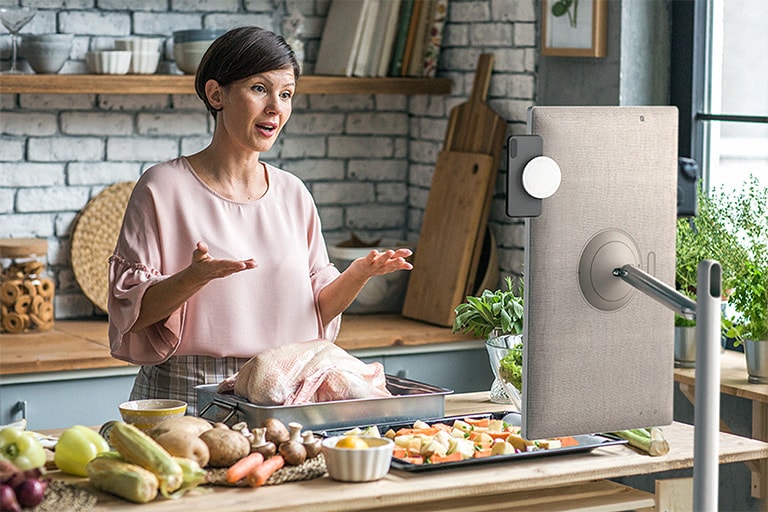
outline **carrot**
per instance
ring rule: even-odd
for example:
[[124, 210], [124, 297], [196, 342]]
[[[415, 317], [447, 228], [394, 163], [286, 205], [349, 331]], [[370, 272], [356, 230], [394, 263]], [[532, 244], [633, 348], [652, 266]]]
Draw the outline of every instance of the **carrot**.
[[410, 456], [403, 459], [404, 461], [412, 464], [416, 464], [418, 465], [423, 464], [423, 457], [419, 455], [417, 456]]
[[277, 454], [264, 461], [254, 469], [247, 475], [248, 484], [252, 487], [258, 487], [264, 485], [271, 475], [284, 466], [285, 462], [283, 457], [281, 455]]
[[580, 444], [579, 443], [574, 437], [570, 436], [566, 436], [564, 437], [560, 437], [554, 438], [560, 440], [562, 448], [563, 447], [573, 446], [577, 446]]
[[487, 417], [483, 418], [475, 418], [467, 417], [463, 419], [467, 423], [476, 427], [488, 427], [490, 423], [490, 418]]
[[434, 427], [426, 428], [405, 428], [405, 427], [398, 430], [395, 434], [396, 436], [411, 435], [434, 435], [438, 433], [440, 429]]
[[226, 479], [228, 483], [234, 484], [244, 478], [258, 466], [264, 462], [264, 458], [262, 454], [258, 452], [253, 452], [234, 463], [226, 472]]
[[407, 451], [404, 447], [394, 447], [393, 450], [393, 456], [394, 458], [403, 459], [407, 457]]
[[473, 458], [481, 458], [490, 457], [492, 454], [492, 447], [488, 447], [486, 448], [479, 448], [475, 450], [473, 454]]
[[460, 452], [457, 451], [445, 456], [432, 455], [429, 459], [430, 463], [434, 464], [438, 463], [442, 463], [455, 461], [459, 461], [463, 460], [462, 455]]

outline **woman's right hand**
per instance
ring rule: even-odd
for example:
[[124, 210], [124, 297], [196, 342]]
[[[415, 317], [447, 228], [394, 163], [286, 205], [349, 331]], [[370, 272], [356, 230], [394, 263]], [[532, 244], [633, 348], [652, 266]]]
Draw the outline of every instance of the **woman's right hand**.
[[137, 331], [155, 323], [164, 320], [177, 310], [193, 295], [209, 282], [214, 279], [226, 277], [239, 272], [256, 268], [257, 264], [254, 259], [238, 260], [216, 259], [210, 255], [208, 246], [203, 242], [198, 242], [192, 254], [192, 260], [189, 266], [165, 279], [159, 281], [148, 288], [145, 292], [142, 301], [139, 316], [131, 330]]
[[210, 255], [208, 245], [203, 242], [198, 242], [192, 256], [192, 261], [190, 266], [190, 270], [195, 279], [200, 279], [204, 284], [214, 279], [225, 277], [241, 271], [252, 269], [258, 267], [254, 259], [240, 260], [215, 259]]

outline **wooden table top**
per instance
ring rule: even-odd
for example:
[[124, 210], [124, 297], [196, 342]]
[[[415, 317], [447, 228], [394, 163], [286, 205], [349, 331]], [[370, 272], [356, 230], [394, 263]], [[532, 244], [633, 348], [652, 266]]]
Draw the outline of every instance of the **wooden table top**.
[[[768, 384], [755, 384], [748, 382], [748, 376], [745, 357], [743, 353], [731, 350], [726, 350], [721, 354], [720, 363], [720, 392], [726, 394], [759, 402], [768, 403]], [[675, 368], [675, 381], [685, 385], [695, 386], [695, 369]]]
[[[507, 494], [513, 499], [515, 493], [530, 490], [561, 487], [596, 480], [690, 468], [693, 462], [693, 427], [678, 422], [664, 428], [664, 434], [670, 443], [670, 453], [661, 457], [650, 457], [624, 445], [603, 447], [587, 452], [550, 457], [531, 458], [498, 463], [417, 473], [393, 470], [380, 481], [365, 483], [342, 483], [331, 480], [326, 476], [312, 480], [258, 488], [205, 487], [176, 500], [159, 500], [139, 506], [141, 511], [186, 512], [190, 510], [251, 511], [257, 510], [326, 511], [362, 510], [389, 507], [394, 510], [420, 510], [439, 500], [466, 500], [481, 496]], [[768, 443], [722, 433], [719, 440], [721, 464], [768, 457]], [[446, 396], [446, 415], [503, 410], [509, 407], [491, 403], [486, 392]], [[95, 511], [117, 511], [138, 510], [137, 505], [101, 493]], [[78, 485], [86, 485], [85, 481], [64, 476], [64, 480], [79, 481]]]

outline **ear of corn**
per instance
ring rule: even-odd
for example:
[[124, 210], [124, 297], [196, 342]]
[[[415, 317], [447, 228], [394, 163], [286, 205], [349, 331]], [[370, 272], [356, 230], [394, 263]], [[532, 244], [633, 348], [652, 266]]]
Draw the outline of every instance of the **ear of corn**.
[[136, 503], [146, 503], [155, 499], [158, 493], [159, 482], [155, 474], [141, 467], [110, 456], [96, 457], [87, 464], [86, 469], [91, 485], [97, 489], [120, 497]]
[[155, 474], [160, 484], [159, 488], [161, 493], [167, 497], [182, 486], [184, 478], [183, 471], [178, 462], [161, 446], [149, 436], [134, 426], [123, 422], [116, 422], [110, 431], [110, 443], [123, 457], [126, 461], [137, 465]]

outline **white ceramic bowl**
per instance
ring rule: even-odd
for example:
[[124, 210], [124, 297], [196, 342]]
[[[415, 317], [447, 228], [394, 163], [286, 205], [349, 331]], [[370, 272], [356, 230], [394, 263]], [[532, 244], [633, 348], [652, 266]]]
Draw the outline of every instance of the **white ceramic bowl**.
[[129, 73], [134, 74], [152, 74], [156, 72], [158, 65], [160, 55], [158, 51], [144, 52], [140, 52], [132, 51], [131, 63], [129, 69]]
[[24, 34], [20, 48], [20, 54], [24, 57], [35, 72], [41, 74], [56, 74], [63, 66], [66, 61], [69, 57], [72, 46], [74, 36], [71, 34]]
[[173, 52], [177, 67], [186, 74], [195, 74], [202, 58], [212, 41], [190, 41], [192, 42], [178, 43], [174, 44]]
[[370, 447], [366, 449], [335, 448], [336, 443], [344, 436], [336, 436], [327, 438], [322, 441], [322, 452], [324, 456], [330, 479], [347, 482], [364, 482], [378, 480], [385, 476], [390, 468], [394, 444], [389, 438], [361, 437]]
[[97, 74], [116, 74], [118, 75], [127, 74], [130, 67], [132, 52], [121, 50], [100, 50], [87, 52], [86, 57], [86, 64], [90, 71]]
[[158, 38], [136, 37], [130, 37], [128, 38], [116, 39], [114, 43], [115, 49], [131, 51], [135, 53], [146, 53], [159, 52], [162, 40]]
[[145, 431], [150, 429], [155, 425], [168, 418], [183, 416], [187, 408], [187, 403], [182, 401], [169, 399], [145, 399], [125, 402], [119, 405], [119, 409], [124, 422], [132, 424], [138, 428]]

